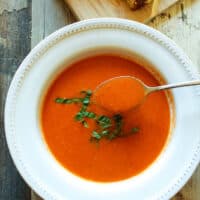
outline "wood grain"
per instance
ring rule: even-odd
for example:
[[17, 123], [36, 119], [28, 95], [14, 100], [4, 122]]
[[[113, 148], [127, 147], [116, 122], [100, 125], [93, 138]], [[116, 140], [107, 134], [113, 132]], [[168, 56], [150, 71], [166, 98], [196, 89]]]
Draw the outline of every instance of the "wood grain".
[[138, 10], [132, 11], [129, 7], [125, 0], [65, 0], [65, 1], [69, 6], [70, 7], [77, 18], [79, 20], [87, 19], [97, 17], [116, 17], [129, 19], [138, 21], [143, 22], [147, 21], [150, 18], [156, 15], [176, 2], [178, 1], [176, 0], [156, 0], [154, 1], [158, 2], [158, 6], [154, 6], [152, 14], [152, 6], [153, 4], [151, 3]]
[[62, 0], [35, 0], [33, 1], [32, 2], [32, 29], [31, 44], [32, 48], [40, 41], [51, 33], [60, 28], [75, 21], [75, 19], [72, 15], [71, 13]]
[[148, 25], [160, 31], [176, 42], [185, 52], [190, 58], [193, 62], [200, 73], [200, 33], [199, 35], [200, 29], [200, 1], [198, 0], [183, 0], [173, 6], [159, 16], [149, 21]]
[[[151, 20], [148, 24], [149, 25], [165, 34], [172, 39], [182, 48], [192, 61], [199, 72], [200, 72], [200, 32], [200, 19], [199, 15], [200, 7], [200, 1], [190, 0], [183, 0], [178, 3], [159, 16]], [[191, 178], [188, 182], [172, 199], [173, 200], [200, 200], [200, 165]]]
[[30, 38], [31, 28], [30, 23], [31, 17], [30, 2], [26, 0], [18, 0], [17, 2], [4, 0], [0, 2], [0, 200], [26, 200], [30, 199], [30, 189], [24, 182], [19, 175], [13, 163], [9, 154], [5, 138], [4, 125], [4, 110], [5, 100], [8, 88], [11, 80], [16, 70], [21, 62], [30, 50]]
[[[50, 34], [56, 30], [66, 25], [74, 22], [75, 20], [74, 16], [72, 15], [70, 11], [62, 0], [33, 0], [32, 3], [32, 27], [31, 46], [32, 48], [43, 39]], [[33, 191], [32, 190], [31, 196], [31, 200], [41, 200], [41, 198]]]
[[25, 0], [17, 0], [19, 1], [13, 0], [1, 0], [0, 3], [0, 15], [4, 10], [5, 12], [5, 10], [10, 12], [14, 10], [19, 10], [23, 8], [27, 8], [28, 6], [28, 2]]

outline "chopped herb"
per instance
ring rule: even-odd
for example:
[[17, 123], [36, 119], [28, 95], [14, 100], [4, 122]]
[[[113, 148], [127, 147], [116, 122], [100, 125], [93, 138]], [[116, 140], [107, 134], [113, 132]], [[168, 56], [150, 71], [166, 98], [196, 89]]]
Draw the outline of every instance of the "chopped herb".
[[112, 126], [111, 121], [111, 119], [109, 117], [102, 115], [98, 117], [97, 122], [101, 127], [103, 129], [104, 129], [108, 128]]
[[88, 123], [84, 120], [81, 122], [85, 128], [89, 128], [89, 127]]
[[122, 131], [123, 119], [121, 115], [119, 114], [117, 114], [113, 116], [113, 119], [115, 123], [115, 130], [113, 132], [114, 136], [113, 134], [112, 140], [113, 139], [118, 136], [122, 135]]
[[111, 140], [119, 137], [126, 136], [130, 134], [137, 133], [140, 129], [137, 127], [132, 128], [129, 134], [123, 134], [122, 127], [123, 129], [123, 119], [122, 115], [118, 114], [116, 114], [111, 117], [110, 117], [103, 115], [99, 115], [99, 117], [96, 113], [89, 111], [88, 112], [88, 107], [90, 104], [90, 99], [92, 95], [92, 91], [91, 90], [87, 90], [85, 91], [81, 91], [80, 93], [82, 94], [82, 98], [57, 98], [56, 97], [55, 102], [59, 104], [72, 104], [72, 103], [76, 104], [81, 105], [79, 112], [74, 116], [74, 119], [82, 124], [85, 128], [89, 128], [88, 121], [87, 123], [86, 118], [92, 119], [95, 120], [97, 125], [96, 130], [92, 131], [90, 141], [92, 142], [94, 141], [98, 143], [100, 139], [105, 138]]
[[131, 133], [135, 133], [139, 132], [139, 128], [137, 127], [135, 127], [131, 129]]
[[92, 133], [92, 137], [98, 140], [102, 139], [101, 138], [101, 136], [97, 131], [93, 131]]
[[84, 114], [81, 112], [77, 113], [75, 116], [75, 120], [78, 121], [82, 121], [84, 117]]
[[109, 130], [103, 130], [101, 133], [101, 135], [106, 136], [109, 134]]
[[57, 103], [64, 104], [68, 102], [69, 100], [70, 99], [60, 98], [56, 98], [55, 101]]
[[93, 112], [89, 112], [87, 116], [89, 118], [94, 119], [96, 116], [97, 115]]
[[87, 117], [89, 113], [88, 111], [82, 111], [82, 112], [85, 118], [86, 117]]
[[85, 91], [81, 91], [82, 94], [86, 94], [87, 96], [91, 96], [92, 95], [92, 91], [91, 90], [87, 90]]
[[55, 101], [56, 103], [65, 104], [77, 103], [82, 101], [82, 99], [80, 98], [74, 98], [70, 99], [64, 98], [56, 98]]
[[90, 103], [90, 99], [88, 98], [84, 98], [82, 102], [84, 105], [88, 105]]
[[108, 137], [109, 140], [112, 140], [117, 137], [116, 136], [114, 133], [111, 133]]
[[72, 101], [72, 103], [78, 103], [82, 101], [82, 98], [75, 98], [71, 99]]
[[83, 105], [80, 111], [81, 112], [85, 112], [87, 110], [87, 106]]
[[116, 123], [120, 123], [122, 120], [122, 116], [119, 114], [117, 114], [113, 116], [113, 118]]

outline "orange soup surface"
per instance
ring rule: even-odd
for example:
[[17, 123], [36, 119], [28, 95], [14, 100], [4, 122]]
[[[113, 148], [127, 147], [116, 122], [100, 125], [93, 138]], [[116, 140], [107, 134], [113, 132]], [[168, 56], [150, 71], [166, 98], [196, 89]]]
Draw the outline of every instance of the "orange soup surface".
[[[86, 179], [101, 182], [108, 182], [117, 181], [129, 178], [138, 174], [147, 168], [159, 155], [163, 149], [169, 136], [170, 122], [170, 108], [167, 97], [165, 92], [162, 91], [150, 94], [143, 104], [137, 110], [124, 113], [124, 131], [127, 131], [134, 127], [138, 127], [139, 131], [124, 137], [120, 137], [112, 140], [103, 139], [96, 143], [90, 142], [91, 131], [96, 128], [96, 124], [90, 119], [88, 121], [89, 127], [85, 128], [82, 124], [74, 120], [74, 117], [81, 108], [76, 104], [59, 104], [55, 103], [55, 98], [60, 97], [71, 98], [80, 96], [80, 91], [91, 89], [93, 91], [102, 82], [117, 76], [133, 76], [141, 80], [146, 84], [150, 86], [157, 86], [159, 83], [156, 78], [143, 67], [129, 60], [117, 56], [101, 55], [82, 60], [72, 65], [60, 74], [50, 87], [44, 100], [41, 115], [41, 124], [45, 141], [55, 158], [67, 169], [76, 175]], [[101, 113], [110, 115], [105, 111], [93, 106], [93, 109]], [[126, 90], [121, 90], [121, 96], [126, 95]], [[115, 101], [114, 97], [112, 100]]]

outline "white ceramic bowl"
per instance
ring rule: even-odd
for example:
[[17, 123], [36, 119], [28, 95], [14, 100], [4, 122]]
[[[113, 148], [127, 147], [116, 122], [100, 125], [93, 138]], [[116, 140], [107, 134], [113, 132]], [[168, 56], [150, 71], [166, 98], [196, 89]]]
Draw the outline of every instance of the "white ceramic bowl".
[[40, 106], [43, 95], [47, 87], [59, 72], [66, 66], [86, 56], [94, 54], [110, 52], [136, 58], [141, 57], [159, 70], [168, 83], [172, 83], [200, 78], [187, 57], [175, 44], [175, 43], [159, 32], [145, 25], [131, 21], [111, 18], [103, 18], [83, 21], [67, 26], [57, 31], [38, 44], [30, 53], [22, 63], [15, 75], [10, 87], [7, 98], [5, 109], [5, 122], [6, 136], [10, 152], [17, 168], [27, 183], [40, 195], [45, 199], [68, 200], [75, 200], [79, 199], [90, 200], [130, 200], [135, 199], [139, 200], [162, 199], [168, 199], [174, 195], [186, 182], [192, 174], [199, 162], [200, 158], [200, 108], [199, 104], [200, 100], [200, 87], [191, 87], [173, 90], [176, 118], [172, 136], [165, 150], [159, 158], [149, 168], [139, 175], [126, 180], [112, 183], [100, 183], [88, 181], [78, 177], [72, 174], [61, 166], [54, 158], [48, 150], [43, 140], [40, 128], [39, 115]]

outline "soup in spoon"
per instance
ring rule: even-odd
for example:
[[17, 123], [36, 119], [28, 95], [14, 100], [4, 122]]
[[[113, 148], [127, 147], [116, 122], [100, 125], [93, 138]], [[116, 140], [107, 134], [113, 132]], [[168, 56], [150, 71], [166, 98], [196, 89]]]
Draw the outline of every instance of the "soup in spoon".
[[103, 108], [113, 112], [118, 113], [124, 112], [136, 107], [142, 102], [145, 96], [145, 90], [144, 86], [140, 83], [140, 81], [136, 79], [129, 76], [118, 76], [120, 77], [115, 77], [111, 79], [107, 80], [103, 82], [98, 86], [97, 87], [94, 92], [93, 99], [94, 103], [95, 103]]

